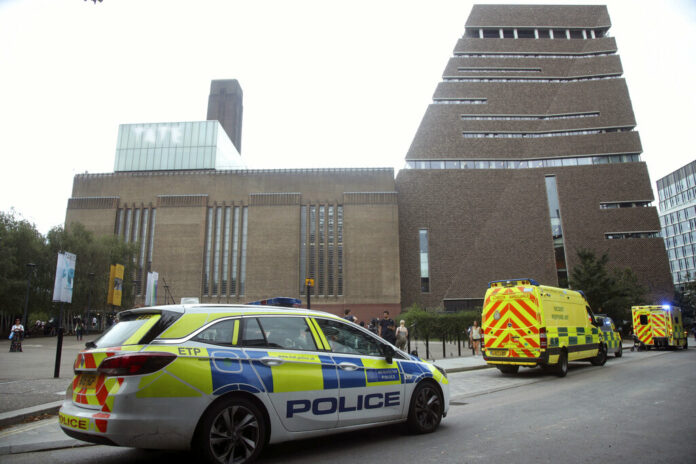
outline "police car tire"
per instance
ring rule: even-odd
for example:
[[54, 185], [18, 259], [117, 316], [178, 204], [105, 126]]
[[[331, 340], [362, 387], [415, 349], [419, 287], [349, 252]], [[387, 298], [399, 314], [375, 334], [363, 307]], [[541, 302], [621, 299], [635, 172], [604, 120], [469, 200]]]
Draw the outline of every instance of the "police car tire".
[[618, 350], [614, 354], [616, 358], [618, 358], [622, 357], [622, 346], [620, 343], [619, 346]]
[[602, 366], [606, 363], [607, 357], [607, 350], [606, 345], [602, 344], [601, 343], [598, 353], [596, 357], [590, 359], [591, 364], [595, 366]]
[[410, 432], [418, 434], [430, 433], [436, 430], [440, 423], [443, 415], [443, 400], [439, 388], [429, 381], [423, 381], [418, 384], [414, 390], [411, 398], [407, 422], [407, 426]]
[[561, 351], [558, 361], [557, 365], [555, 367], [555, 372], [556, 376], [561, 377], [566, 377], [568, 370], [568, 360], [566, 351]]
[[[195, 449], [205, 462], [214, 463], [233, 462], [241, 464], [252, 463], [261, 452], [266, 440], [266, 426], [263, 414], [253, 402], [241, 397], [230, 397], [220, 400], [207, 410], [199, 426], [195, 439]], [[235, 449], [229, 445], [242, 445], [238, 450], [243, 452], [243, 460], [230, 459], [230, 452], [235, 453]], [[213, 437], [217, 438], [216, 443], [210, 443]], [[233, 429], [228, 428], [228, 424], [233, 424]], [[254, 445], [249, 445], [250, 441]]]

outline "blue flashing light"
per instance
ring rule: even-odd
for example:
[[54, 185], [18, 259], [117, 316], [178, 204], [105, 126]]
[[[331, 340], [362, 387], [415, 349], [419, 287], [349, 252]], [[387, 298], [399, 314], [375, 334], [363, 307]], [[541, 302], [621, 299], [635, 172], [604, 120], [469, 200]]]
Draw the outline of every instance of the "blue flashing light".
[[276, 297], [263, 300], [259, 300], [252, 302], [246, 303], [252, 305], [263, 305], [285, 307], [299, 307], [301, 304], [301, 300], [295, 298], [285, 297]]
[[665, 310], [669, 310], [667, 311], [671, 310], [671, 306], [669, 305], [662, 305], [662, 308]]

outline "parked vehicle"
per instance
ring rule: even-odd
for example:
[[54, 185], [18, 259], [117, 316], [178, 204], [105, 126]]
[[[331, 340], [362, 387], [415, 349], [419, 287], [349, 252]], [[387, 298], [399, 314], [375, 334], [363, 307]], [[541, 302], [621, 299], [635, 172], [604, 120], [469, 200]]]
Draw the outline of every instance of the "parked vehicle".
[[632, 306], [633, 330], [639, 341], [642, 348], [648, 349], [657, 348], [679, 348], [688, 349], [688, 343], [687, 336], [684, 330], [682, 314], [680, 308], [669, 305], [650, 305], [646, 306]]

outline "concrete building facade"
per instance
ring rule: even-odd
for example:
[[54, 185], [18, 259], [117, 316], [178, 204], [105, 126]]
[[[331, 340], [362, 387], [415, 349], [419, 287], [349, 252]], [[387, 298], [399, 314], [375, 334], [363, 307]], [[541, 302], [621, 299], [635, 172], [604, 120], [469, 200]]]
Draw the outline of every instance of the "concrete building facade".
[[652, 299], [671, 298], [672, 290], [665, 250], [659, 235], [659, 222], [646, 165], [640, 160], [642, 149], [615, 40], [608, 35], [610, 22], [606, 6], [474, 5], [463, 36], [457, 43], [406, 157], [408, 169], [399, 171], [396, 183], [399, 197], [402, 306], [416, 304], [457, 309], [480, 306], [488, 281], [527, 276], [549, 285], [566, 286], [580, 248], [608, 253], [613, 267], [632, 267]]

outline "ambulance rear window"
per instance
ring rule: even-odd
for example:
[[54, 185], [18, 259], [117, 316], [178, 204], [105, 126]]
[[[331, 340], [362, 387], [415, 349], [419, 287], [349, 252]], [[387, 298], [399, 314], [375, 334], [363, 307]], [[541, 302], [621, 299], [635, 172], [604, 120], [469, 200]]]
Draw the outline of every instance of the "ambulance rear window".
[[640, 324], [643, 325], [648, 325], [648, 316], [646, 315], [640, 315]]
[[134, 344], [138, 344], [151, 327], [160, 319], [160, 314], [141, 314], [131, 318], [118, 322], [99, 338], [95, 342], [96, 347], [113, 347]]

